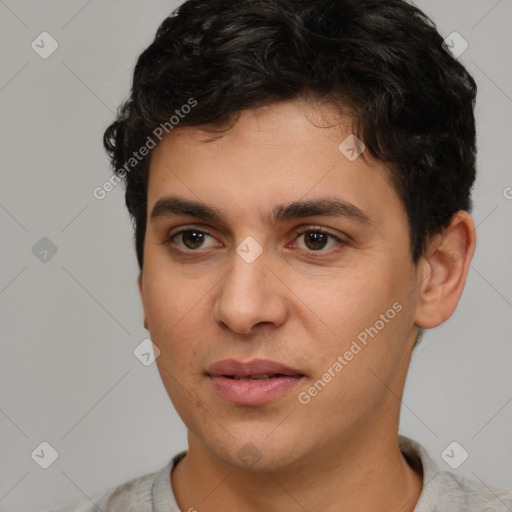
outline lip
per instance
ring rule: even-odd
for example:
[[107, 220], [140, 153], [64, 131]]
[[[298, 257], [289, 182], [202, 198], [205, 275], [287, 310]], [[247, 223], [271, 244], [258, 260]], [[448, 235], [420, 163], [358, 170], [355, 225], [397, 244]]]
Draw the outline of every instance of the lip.
[[258, 359], [242, 362], [232, 359], [226, 359], [215, 363], [209, 367], [206, 373], [210, 376], [225, 376], [240, 377], [255, 376], [267, 374], [279, 374], [289, 376], [304, 375], [301, 371], [271, 360], [262, 359]]
[[[271, 402], [289, 391], [306, 377], [301, 371], [270, 360], [255, 360], [243, 362], [230, 359], [217, 362], [210, 366], [206, 373], [216, 392], [224, 399], [238, 405], [261, 405]], [[260, 376], [266, 374], [280, 374], [272, 378], [249, 381], [236, 380], [232, 377]]]

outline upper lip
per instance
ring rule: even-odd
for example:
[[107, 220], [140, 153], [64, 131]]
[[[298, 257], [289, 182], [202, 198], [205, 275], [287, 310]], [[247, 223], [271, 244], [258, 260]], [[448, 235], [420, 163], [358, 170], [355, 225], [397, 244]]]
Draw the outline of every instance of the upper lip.
[[228, 359], [214, 363], [208, 368], [207, 373], [210, 376], [232, 376], [239, 377], [256, 376], [270, 374], [277, 374], [293, 376], [304, 375], [300, 370], [289, 367], [275, 361], [260, 359], [242, 362], [232, 359]]

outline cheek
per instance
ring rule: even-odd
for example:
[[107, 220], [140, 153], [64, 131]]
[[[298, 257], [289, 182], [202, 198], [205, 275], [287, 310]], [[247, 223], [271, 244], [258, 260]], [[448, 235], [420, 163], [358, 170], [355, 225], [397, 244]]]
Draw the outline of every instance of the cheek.
[[188, 314], [194, 314], [195, 308], [201, 305], [201, 300], [204, 295], [204, 287], [184, 277], [180, 272], [168, 265], [163, 265], [154, 259], [147, 267], [148, 271], [144, 277], [143, 294], [144, 312], [149, 324], [149, 329], [153, 335], [160, 337], [164, 341]]
[[[382, 269], [377, 272], [355, 273], [333, 280], [321, 287], [312, 287], [306, 302], [315, 314], [317, 326], [320, 322], [328, 326], [327, 334], [320, 339], [315, 338], [315, 327], [311, 326], [310, 336], [317, 348], [316, 355], [317, 361], [315, 378], [329, 381], [326, 385], [319, 394], [323, 396], [317, 403], [329, 408], [337, 403], [343, 402], [348, 406], [356, 408], [366, 407], [363, 402], [369, 403], [387, 391], [379, 378], [387, 383], [391, 381], [402, 358], [405, 347], [407, 329], [410, 315], [404, 307], [404, 294], [396, 284], [389, 269], [386, 274]], [[388, 275], [390, 279], [384, 280], [378, 275]]]
[[[200, 293], [194, 291], [195, 287], [186, 287], [182, 279], [177, 276], [172, 276], [148, 273], [145, 277], [143, 300], [144, 304], [144, 309], [150, 335], [153, 342], [160, 350], [160, 355], [155, 361], [168, 394], [177, 409], [182, 410], [186, 402], [191, 400], [190, 391], [194, 391], [193, 381], [197, 379], [198, 363], [203, 355], [200, 350], [201, 346], [204, 348], [206, 338], [205, 321], [204, 317], [206, 302]], [[203, 287], [196, 288], [204, 291]]]
[[178, 413], [187, 424], [197, 415], [201, 416], [202, 407], [197, 387], [198, 374], [204, 366], [201, 362], [205, 356], [206, 348], [209, 344], [205, 327], [205, 317], [207, 306], [203, 287], [197, 287], [202, 293], [194, 291], [195, 287], [185, 286], [185, 282], [176, 275], [163, 277], [161, 273], [153, 278], [148, 275], [144, 294], [145, 312], [152, 341], [160, 350], [160, 355], [155, 361], [166, 391]]
[[389, 308], [393, 302], [392, 293], [383, 282], [367, 271], [356, 269], [346, 269], [322, 280], [300, 279], [294, 284], [294, 292], [315, 316], [317, 324], [323, 324], [328, 327], [329, 336], [325, 341], [325, 346], [335, 349], [342, 349], [345, 342], [357, 336], [359, 332], [379, 318], [379, 314]]

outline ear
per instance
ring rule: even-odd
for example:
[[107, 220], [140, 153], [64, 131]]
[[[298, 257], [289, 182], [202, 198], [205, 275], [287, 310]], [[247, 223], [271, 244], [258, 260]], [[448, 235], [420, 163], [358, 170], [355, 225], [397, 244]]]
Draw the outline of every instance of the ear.
[[140, 272], [137, 278], [137, 283], [139, 291], [139, 293], [143, 307], [144, 311], [144, 327], [147, 331], [148, 329], [148, 322], [147, 322], [145, 313], [143, 295], [142, 273], [143, 272]]
[[425, 256], [419, 262], [420, 293], [415, 316], [415, 323], [421, 328], [433, 328], [449, 319], [455, 310], [463, 291], [476, 245], [475, 225], [469, 213], [461, 210], [454, 214], [449, 224], [440, 234], [436, 235], [429, 241]]

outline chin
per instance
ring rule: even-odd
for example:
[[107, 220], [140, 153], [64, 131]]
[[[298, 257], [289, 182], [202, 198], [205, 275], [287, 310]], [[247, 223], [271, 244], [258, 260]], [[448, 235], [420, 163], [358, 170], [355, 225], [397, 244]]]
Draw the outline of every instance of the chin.
[[220, 439], [209, 439], [206, 444], [211, 452], [223, 462], [240, 470], [245, 469], [257, 472], [281, 470], [294, 462], [301, 455], [297, 447], [302, 445], [297, 438], [296, 444], [288, 433], [283, 430], [282, 435], [278, 436], [269, 435], [272, 429], [261, 430], [252, 432], [246, 427], [237, 433], [229, 430], [233, 437], [227, 435]]

